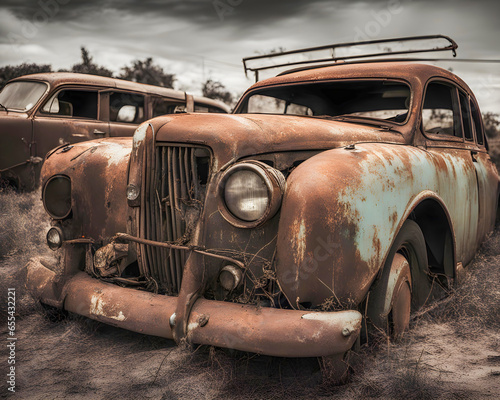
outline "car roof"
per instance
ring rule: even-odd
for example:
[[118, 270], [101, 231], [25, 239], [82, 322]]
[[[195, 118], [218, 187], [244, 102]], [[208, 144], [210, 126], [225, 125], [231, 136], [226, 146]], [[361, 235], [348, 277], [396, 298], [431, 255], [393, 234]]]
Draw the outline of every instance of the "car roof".
[[387, 61], [383, 62], [375, 61], [370, 62], [348, 63], [339, 62], [333, 65], [304, 68], [300, 68], [287, 71], [275, 77], [260, 81], [254, 84], [250, 89], [269, 86], [280, 85], [290, 83], [309, 82], [325, 80], [350, 79], [357, 78], [382, 78], [403, 79], [409, 82], [420, 82], [423, 86], [430, 78], [437, 77], [451, 80], [471, 93], [470, 89], [464, 81], [451, 72], [443, 68], [432, 65], [419, 62], [397, 61]]
[[[106, 87], [152, 94], [181, 100], [185, 100], [186, 96], [185, 92], [178, 90], [152, 85], [134, 82], [121, 79], [94, 75], [66, 72], [55, 72], [51, 73], [40, 73], [21, 76], [13, 79], [9, 82], [31, 80], [48, 82], [51, 87], [55, 87], [64, 84], [77, 84]], [[225, 104], [217, 100], [211, 99], [201, 96], [194, 96], [195, 102], [223, 109], [227, 112], [230, 111], [229, 107]]]

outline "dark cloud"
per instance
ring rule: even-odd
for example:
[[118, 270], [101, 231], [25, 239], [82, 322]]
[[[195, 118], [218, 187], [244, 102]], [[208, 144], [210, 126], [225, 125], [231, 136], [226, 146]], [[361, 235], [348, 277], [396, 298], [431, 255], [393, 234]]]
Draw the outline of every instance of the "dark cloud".
[[[360, 15], [374, 9], [399, 4], [403, 6], [416, 3], [428, 9], [430, 17], [436, 6], [435, 0], [380, 0], [360, 1], [338, 0], [282, 0], [278, 1], [266, 0], [146, 0], [142, 1], [128, 0], [87, 0], [83, 1], [73, 0], [2, 0], [0, 9], [9, 9], [16, 17], [30, 21], [35, 21], [48, 15], [51, 21], [77, 21], [89, 15], [109, 10], [134, 16], [142, 16], [153, 15], [182, 20], [190, 23], [208, 27], [226, 24], [242, 30], [252, 26], [267, 27], [275, 21], [294, 17], [299, 18], [310, 10], [315, 9], [323, 9], [330, 13], [332, 7], [343, 9], [363, 2], [367, 6], [359, 11]], [[495, 16], [500, 8], [498, 0], [475, 0], [478, 12], [487, 7]], [[450, 8], [450, 13], [455, 12], [464, 4], [470, 3], [470, 0], [441, 0], [439, 6], [448, 4]]]
[[0, 7], [8, 9], [19, 18], [30, 20], [37, 17], [39, 13], [45, 11], [55, 20], [76, 20], [87, 13], [107, 9], [128, 13], [132, 15], [140, 15], [155, 14], [174, 18], [178, 18], [196, 23], [205, 22], [222, 22], [226, 21], [237, 22], [257, 22], [269, 20], [275, 18], [283, 18], [299, 14], [305, 9], [316, 3], [326, 3], [321, 0], [314, 0], [306, 2], [302, 0], [273, 1], [259, 0], [146, 0], [142, 1], [126, 0], [86, 0], [82, 2], [74, 0], [29, 0], [21, 2], [17, 0], [3, 0]]
[[[218, 79], [240, 92], [251, 82], [244, 79], [241, 66], [241, 58], [281, 47], [293, 49], [366, 39], [373, 39], [441, 33], [453, 37], [459, 44], [458, 57], [500, 58], [500, 49], [498, 16], [500, 12], [500, 2], [495, 0], [307, 0], [102, 0], [0, 0], [0, 64], [4, 65], [25, 62], [50, 63], [56, 68], [68, 68], [79, 60], [81, 45], [89, 49], [96, 62], [116, 72], [131, 60], [151, 57], [178, 76], [178, 84], [191, 90], [200, 86], [200, 81], [208, 77]], [[455, 64], [441, 66], [453, 67], [457, 73], [473, 83], [476, 71], [486, 76], [487, 80], [476, 79], [478, 89], [498, 84], [496, 66], [460, 65]]]

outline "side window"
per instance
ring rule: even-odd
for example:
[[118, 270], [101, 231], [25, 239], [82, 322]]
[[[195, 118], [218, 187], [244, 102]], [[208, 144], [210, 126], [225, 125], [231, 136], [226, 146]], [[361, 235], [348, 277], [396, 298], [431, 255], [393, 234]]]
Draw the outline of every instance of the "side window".
[[134, 93], [118, 92], [110, 94], [109, 113], [109, 120], [112, 122], [118, 122], [138, 124], [144, 121], [144, 95]]
[[202, 103], [195, 103], [194, 110], [195, 112], [208, 113], [227, 113], [224, 110], [213, 106], [201, 104]]
[[153, 106], [153, 117], [161, 116], [162, 115], [171, 114], [185, 110], [185, 105], [180, 103], [173, 103], [170, 99], [170, 101], [164, 98], [158, 97], [154, 97], [152, 102]]
[[465, 139], [469, 141], [474, 141], [471, 122], [471, 117], [469, 103], [469, 97], [464, 93], [460, 91], [459, 94], [460, 100], [460, 104], [462, 119], [462, 127], [463, 125]]
[[67, 89], [69, 90], [61, 90], [49, 99], [42, 109], [42, 113], [47, 113], [53, 115], [75, 117], [93, 119], [97, 119], [98, 111], [98, 91], [88, 91]]
[[477, 142], [480, 145], [484, 145], [483, 131], [481, 122], [482, 118], [480, 114], [479, 110], [475, 102], [471, 99], [471, 111], [473, 123], [475, 129]]
[[458, 100], [456, 94], [456, 89], [452, 86], [447, 84], [436, 82], [432, 82], [427, 85], [422, 113], [422, 123], [424, 132], [432, 134], [446, 135], [462, 137]]

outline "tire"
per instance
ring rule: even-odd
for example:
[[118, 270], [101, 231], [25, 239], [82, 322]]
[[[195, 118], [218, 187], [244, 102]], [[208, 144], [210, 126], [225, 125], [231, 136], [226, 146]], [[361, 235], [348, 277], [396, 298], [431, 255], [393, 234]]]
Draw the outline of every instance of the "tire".
[[390, 337], [395, 338], [401, 337], [409, 326], [410, 312], [416, 310], [422, 306], [429, 296], [431, 286], [428, 277], [428, 265], [425, 239], [419, 226], [413, 220], [406, 220], [396, 237], [383, 267], [382, 275], [373, 286], [368, 297], [367, 318], [374, 331], [382, 331]]

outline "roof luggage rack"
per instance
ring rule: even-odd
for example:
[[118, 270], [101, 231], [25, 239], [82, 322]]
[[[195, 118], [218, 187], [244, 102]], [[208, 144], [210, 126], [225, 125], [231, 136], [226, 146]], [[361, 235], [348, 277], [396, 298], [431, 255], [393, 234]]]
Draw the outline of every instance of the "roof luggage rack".
[[[277, 68], [288, 67], [296, 65], [303, 65], [303, 69], [315, 68], [325, 66], [325, 63], [337, 62], [341, 61], [346, 62], [358, 62], [363, 59], [371, 59], [364, 62], [377, 61], [390, 61], [385, 57], [397, 55], [447, 51], [451, 51], [455, 58], [458, 46], [456, 42], [448, 36], [440, 35], [426, 35], [421, 36], [404, 37], [388, 39], [382, 39], [343, 43], [314, 47], [255, 56], [244, 58], [243, 62], [245, 73], [248, 77], [248, 71], [253, 71], [257, 82], [259, 79], [259, 71]], [[378, 51], [361, 54], [357, 54], [336, 56], [335, 54], [339, 49], [370, 45], [424, 41], [436, 40], [443, 39], [448, 42], [434, 47], [426, 47], [404, 50], [393, 50], [389, 47], [384, 48], [384, 51]], [[248, 65], [257, 60], [272, 59], [299, 54], [306, 56], [316, 52], [326, 51], [331, 51], [330, 57], [312, 58], [294, 61], [284, 62], [253, 67]], [[316, 65], [304, 66], [308, 64], [314, 64]]]
[[[406, 37], [335, 44], [274, 53], [244, 58], [243, 63], [246, 76], [250, 70], [255, 73], [256, 83], [259, 79], [259, 71], [293, 66], [298, 64], [303, 66], [281, 72], [278, 76], [287, 74], [298, 71], [348, 63], [351, 64], [390, 61], [410, 61], [433, 62], [439, 61], [454, 62], [489, 63], [500, 63], [500, 59], [462, 59], [456, 58], [457, 43], [449, 37], [444, 35], [427, 35], [423, 36]], [[370, 53], [335, 56], [335, 50], [352, 47], [392, 43], [401, 43], [413, 41], [438, 40], [446, 40], [448, 44], [433, 47], [405, 50], [394, 51], [389, 47], [384, 48], [384, 51], [379, 51]], [[331, 56], [320, 58], [312, 58], [253, 67], [247, 64], [257, 60], [270, 59], [298, 54], [305, 55], [326, 50], [330, 50]], [[413, 58], [407, 57], [391, 58], [386, 56], [421, 53], [436, 52], [451, 51], [454, 58]]]

